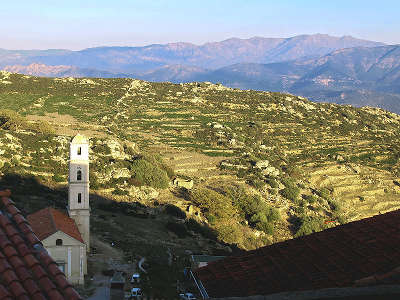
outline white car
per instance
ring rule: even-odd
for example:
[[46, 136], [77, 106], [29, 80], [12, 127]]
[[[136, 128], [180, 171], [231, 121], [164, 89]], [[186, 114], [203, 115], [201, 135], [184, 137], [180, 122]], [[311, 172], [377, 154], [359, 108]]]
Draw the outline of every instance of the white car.
[[142, 292], [140, 288], [132, 288], [131, 291], [131, 298], [135, 298], [137, 299], [141, 297], [142, 296]]
[[185, 294], [180, 294], [180, 298], [186, 300], [196, 300], [196, 297], [191, 293], [183, 293]]
[[137, 283], [141, 282], [140, 281], [140, 274], [136, 273], [134, 273], [131, 278], [131, 281], [130, 281], [132, 284]]

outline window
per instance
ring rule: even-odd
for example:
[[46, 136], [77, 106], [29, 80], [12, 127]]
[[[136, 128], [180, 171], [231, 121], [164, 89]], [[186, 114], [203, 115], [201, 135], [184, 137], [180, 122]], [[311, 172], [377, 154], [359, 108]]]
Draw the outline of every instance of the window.
[[82, 172], [83, 171], [79, 170], [77, 172], [77, 180], [80, 180], [78, 181], [82, 180]]
[[56, 263], [57, 263], [60, 270], [64, 273], [65, 273], [65, 267], [66, 263], [63, 261], [56, 261]]
[[77, 199], [78, 203], [81, 203], [82, 199], [80, 198], [82, 198], [82, 194], [80, 193], [78, 193], [78, 198]]
[[56, 242], [57, 247], [58, 246], [62, 246], [63, 242], [62, 239], [57, 239]]
[[81, 155], [81, 149], [82, 151], [81, 147], [78, 147], [77, 151], [77, 155]]

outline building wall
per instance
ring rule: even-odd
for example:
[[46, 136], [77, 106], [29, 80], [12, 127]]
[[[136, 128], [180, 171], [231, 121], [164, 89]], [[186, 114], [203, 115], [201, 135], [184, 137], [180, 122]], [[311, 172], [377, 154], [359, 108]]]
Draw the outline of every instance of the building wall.
[[[86, 251], [90, 251], [90, 214], [89, 191], [89, 145], [85, 137], [77, 135], [73, 140], [70, 145], [69, 179], [68, 211], [70, 217], [75, 220], [77, 226], [86, 245]], [[76, 143], [75, 141], [80, 141], [80, 143]], [[78, 179], [78, 171], [80, 175]]]
[[90, 210], [86, 209], [78, 210], [80, 209], [74, 209], [68, 211], [70, 217], [75, 220], [75, 222], [84, 241], [86, 245], [86, 250], [89, 251], [90, 247]]
[[[64, 267], [63, 270], [68, 280], [73, 284], [84, 284], [84, 276], [87, 272], [86, 246], [84, 244], [61, 231], [59, 231], [41, 241], [49, 254], [60, 266], [61, 269], [64, 263]], [[61, 246], [56, 245], [56, 241], [59, 239], [63, 240]]]

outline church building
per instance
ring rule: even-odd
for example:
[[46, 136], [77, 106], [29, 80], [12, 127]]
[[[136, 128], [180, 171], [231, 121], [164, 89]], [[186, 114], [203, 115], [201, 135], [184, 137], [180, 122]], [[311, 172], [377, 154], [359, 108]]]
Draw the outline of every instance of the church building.
[[32, 214], [27, 217], [34, 231], [43, 244], [51, 257], [58, 263], [59, 267], [66, 275], [68, 280], [74, 284], [84, 284], [84, 277], [87, 273], [87, 253], [90, 249], [90, 217], [89, 194], [89, 144], [87, 139], [83, 135], [77, 134], [72, 140], [70, 144], [69, 177], [69, 184], [67, 214], [53, 208], [46, 208]]

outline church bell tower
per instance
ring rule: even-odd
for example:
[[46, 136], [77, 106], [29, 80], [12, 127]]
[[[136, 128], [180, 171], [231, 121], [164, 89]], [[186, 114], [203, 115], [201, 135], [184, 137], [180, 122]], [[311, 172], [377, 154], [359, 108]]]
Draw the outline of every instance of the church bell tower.
[[83, 135], [77, 134], [72, 140], [70, 144], [69, 176], [68, 210], [69, 216], [75, 220], [82, 237], [86, 245], [86, 250], [90, 251], [90, 217], [89, 194], [89, 144], [87, 139]]

